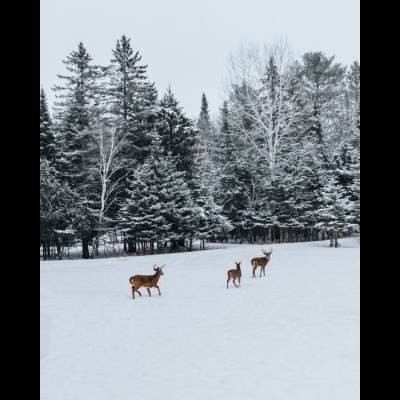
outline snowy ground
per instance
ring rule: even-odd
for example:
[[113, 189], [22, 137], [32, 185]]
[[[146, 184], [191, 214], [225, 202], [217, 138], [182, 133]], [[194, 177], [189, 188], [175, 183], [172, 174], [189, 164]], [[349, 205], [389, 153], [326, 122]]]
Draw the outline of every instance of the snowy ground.
[[[139, 257], [126, 257], [91, 260], [49, 261], [40, 263], [40, 400], [229, 400], [360, 400], [360, 237], [340, 238], [341, 248], [330, 248], [327, 241], [272, 245], [273, 252], [264, 277], [252, 279], [250, 258], [262, 256], [260, 245], [231, 245], [227, 248], [200, 252]], [[132, 298], [129, 277], [136, 274], [153, 274], [152, 265], [166, 263], [159, 284], [162, 296], [153, 288], [151, 298], [144, 289], [141, 297]], [[242, 261], [243, 278], [239, 290], [232, 285], [226, 290], [226, 271], [235, 267], [234, 261]]]

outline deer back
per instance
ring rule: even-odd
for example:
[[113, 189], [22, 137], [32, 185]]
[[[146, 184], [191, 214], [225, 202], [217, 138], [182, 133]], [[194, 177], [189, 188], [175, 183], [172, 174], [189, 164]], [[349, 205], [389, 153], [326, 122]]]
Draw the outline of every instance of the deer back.
[[252, 259], [251, 264], [256, 267], [257, 266], [263, 266], [267, 264], [269, 260], [269, 258], [265, 257], [260, 257]]
[[259, 257], [252, 259], [251, 264], [256, 267], [259, 266], [265, 267], [268, 263], [270, 259], [272, 251], [272, 247], [270, 251], [271, 252], [267, 252], [263, 250], [262, 250], [265, 255], [265, 257]]
[[236, 269], [232, 269], [228, 271], [228, 275], [230, 275], [232, 277], [241, 277], [241, 270], [240, 263], [236, 263], [237, 266]]
[[162, 269], [160, 267], [156, 269], [157, 268], [152, 268], [156, 271], [154, 275], [138, 275], [132, 276], [129, 280], [132, 285], [133, 286], [138, 287], [142, 286], [147, 287], [153, 287], [157, 284], [159, 280], [161, 275], [163, 275]]

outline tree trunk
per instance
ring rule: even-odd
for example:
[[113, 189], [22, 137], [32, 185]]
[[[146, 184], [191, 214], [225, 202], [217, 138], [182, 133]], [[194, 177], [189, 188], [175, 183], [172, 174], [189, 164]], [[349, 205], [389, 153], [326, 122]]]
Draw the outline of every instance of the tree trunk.
[[136, 247], [133, 241], [129, 239], [128, 242], [127, 250], [127, 254], [134, 254], [136, 251]]
[[338, 231], [336, 231], [334, 232], [335, 248], [339, 247], [338, 242]]
[[83, 239], [82, 237], [82, 259], [88, 259], [90, 258], [89, 251], [89, 239], [88, 237], [84, 237]]
[[56, 244], [57, 252], [57, 256], [58, 260], [62, 260], [63, 247], [62, 243], [58, 238]]
[[43, 255], [43, 261], [48, 260], [47, 255], [48, 257], [48, 252], [46, 240], [44, 240], [42, 241]]
[[124, 253], [127, 253], [127, 243], [126, 234], [127, 233], [123, 232], [123, 239], [124, 249]]

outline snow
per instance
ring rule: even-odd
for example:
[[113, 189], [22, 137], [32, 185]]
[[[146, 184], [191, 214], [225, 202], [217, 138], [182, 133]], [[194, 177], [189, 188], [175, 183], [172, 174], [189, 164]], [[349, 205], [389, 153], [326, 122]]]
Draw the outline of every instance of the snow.
[[[230, 245], [221, 249], [142, 257], [127, 257], [87, 260], [46, 261], [40, 263], [40, 400], [125, 400], [129, 399], [164, 400], [355, 400], [360, 398], [360, 237], [339, 239], [341, 248], [329, 248], [329, 241], [266, 245]], [[133, 301], [129, 277], [136, 274], [153, 274], [153, 264], [166, 264], [159, 282], [161, 297], [154, 288], [150, 298], [145, 289]], [[251, 258], [262, 256], [261, 248], [274, 249], [264, 277], [252, 279]], [[226, 290], [227, 271], [235, 267], [235, 261], [242, 261], [242, 279], [240, 288], [235, 288], [232, 282]]]

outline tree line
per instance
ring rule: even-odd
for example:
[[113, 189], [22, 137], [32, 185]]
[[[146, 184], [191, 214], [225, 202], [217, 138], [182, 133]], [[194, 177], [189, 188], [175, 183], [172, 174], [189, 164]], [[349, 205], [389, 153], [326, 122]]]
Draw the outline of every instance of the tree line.
[[200, 240], [201, 248], [209, 241], [281, 242], [315, 240], [326, 235], [350, 234], [360, 228], [360, 65], [355, 61], [349, 68], [320, 52], [308, 52], [298, 60], [292, 57], [287, 45], [281, 44], [242, 48], [231, 56], [224, 100], [217, 116], [211, 116], [207, 99], [203, 92], [198, 120], [188, 119], [170, 87], [161, 97], [147, 75], [147, 66], [142, 63], [140, 53], [133, 51], [129, 38], [123, 35], [112, 50], [110, 64], [106, 66], [95, 65], [83, 42], [63, 60], [67, 73], [58, 75], [61, 83], [52, 87], [56, 100], [50, 113], [45, 90], [40, 90], [40, 243], [43, 259], [63, 255], [63, 249], [77, 243], [82, 246], [82, 259], [98, 255], [100, 241], [105, 238], [123, 243], [125, 254], [155, 253], [166, 247], [170, 251], [178, 251], [184, 247], [192, 249], [194, 240]]

